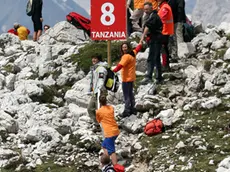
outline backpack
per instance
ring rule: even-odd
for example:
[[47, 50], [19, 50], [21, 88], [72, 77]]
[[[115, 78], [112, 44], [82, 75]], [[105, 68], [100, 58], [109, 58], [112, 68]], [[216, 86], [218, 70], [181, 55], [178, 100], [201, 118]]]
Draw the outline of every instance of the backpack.
[[144, 133], [149, 136], [153, 136], [163, 132], [165, 131], [164, 124], [163, 126], [162, 119], [161, 121], [158, 117], [157, 119], [153, 119], [153, 120], [147, 123], [144, 129]]
[[146, 20], [145, 27], [146, 25], [149, 29], [151, 34], [155, 34], [160, 33], [161, 35], [163, 27], [162, 21], [156, 10], [154, 10], [150, 15], [147, 21]]
[[26, 13], [28, 16], [32, 16], [33, 12], [33, 8], [32, 3], [33, 5], [33, 0], [28, 0], [26, 8]]
[[67, 21], [76, 27], [76, 28], [81, 29], [85, 31], [90, 38], [90, 34], [91, 26], [90, 27], [91, 22], [90, 20], [86, 18], [75, 12], [70, 12], [66, 17]]
[[104, 85], [106, 89], [113, 92], [117, 92], [117, 91], [119, 87], [119, 79], [117, 75], [112, 71], [110, 67], [106, 67], [107, 73], [107, 74]]
[[115, 172], [125, 172], [125, 167], [119, 164], [116, 164], [113, 166], [115, 170]]
[[183, 23], [183, 34], [184, 42], [191, 42], [191, 40], [195, 37], [194, 26], [192, 25], [187, 24], [189, 23]]

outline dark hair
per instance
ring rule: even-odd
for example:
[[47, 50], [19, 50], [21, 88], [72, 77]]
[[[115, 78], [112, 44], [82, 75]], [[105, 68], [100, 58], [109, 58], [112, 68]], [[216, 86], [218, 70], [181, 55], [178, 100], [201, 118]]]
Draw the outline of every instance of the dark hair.
[[100, 158], [100, 161], [102, 165], [105, 165], [110, 164], [110, 157], [108, 155], [104, 154], [102, 154]]
[[152, 3], [148, 1], [149, 2], [145, 2], [144, 5], [145, 6], [146, 5], [150, 5], [148, 6], [152, 7]]
[[103, 104], [103, 106], [107, 104], [107, 100], [106, 95], [102, 94], [99, 96], [99, 101], [102, 106]]
[[135, 54], [130, 44], [131, 43], [125, 42], [124, 41], [121, 45], [121, 56], [125, 55], [124, 54], [123, 49], [122, 51], [122, 46], [126, 44], [128, 48], [128, 50], [127, 54], [129, 54], [134, 57], [135, 57]]
[[49, 30], [50, 26], [48, 25], [44, 25], [44, 30], [46, 26], [47, 27], [48, 27]]
[[91, 58], [96, 58], [100, 61], [102, 61], [102, 55], [97, 53], [93, 55], [92, 54]]

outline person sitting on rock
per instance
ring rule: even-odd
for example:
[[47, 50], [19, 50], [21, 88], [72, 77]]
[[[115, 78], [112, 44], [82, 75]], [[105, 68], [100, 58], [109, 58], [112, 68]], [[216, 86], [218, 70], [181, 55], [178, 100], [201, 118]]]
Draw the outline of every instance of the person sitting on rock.
[[26, 27], [19, 24], [20, 23], [15, 23], [14, 26], [14, 28], [17, 32], [18, 36], [20, 40], [27, 40], [28, 38], [29, 33], [30, 35], [30, 30], [26, 28]]
[[90, 87], [90, 93], [92, 93], [92, 96], [88, 105], [87, 110], [90, 117], [93, 121], [94, 123], [94, 127], [93, 129], [95, 132], [100, 130], [100, 126], [98, 124], [96, 120], [96, 111], [98, 104], [97, 102], [99, 94], [106, 94], [106, 90], [104, 86], [104, 83], [107, 75], [107, 71], [105, 67], [108, 65], [107, 63], [102, 61], [102, 57], [100, 54], [96, 54], [92, 56], [92, 63], [93, 65], [90, 70], [90, 80], [91, 78]]
[[110, 156], [112, 160], [112, 164], [115, 165], [117, 164], [117, 157], [115, 151], [115, 141], [118, 136], [120, 133], [117, 123], [114, 116], [114, 109], [111, 105], [107, 105], [107, 100], [106, 95], [102, 94], [99, 96], [99, 100], [101, 107], [96, 112], [96, 120], [102, 125], [103, 131], [104, 139], [102, 143], [102, 147], [105, 155]]
[[141, 44], [138, 45], [135, 50], [132, 49], [129, 43], [126, 42], [121, 45], [121, 56], [122, 54], [121, 60], [114, 70], [112, 71], [117, 72], [122, 69], [121, 73], [122, 79], [122, 86], [123, 94], [125, 102], [125, 108], [122, 114], [121, 113], [121, 117], [126, 117], [136, 113], [135, 105], [135, 101], [133, 91], [134, 82], [136, 79], [136, 54], [141, 50], [142, 46]]
[[115, 170], [112, 165], [111, 162], [111, 161], [109, 156], [105, 154], [102, 154], [100, 158], [100, 160], [102, 168], [102, 172], [115, 172]]

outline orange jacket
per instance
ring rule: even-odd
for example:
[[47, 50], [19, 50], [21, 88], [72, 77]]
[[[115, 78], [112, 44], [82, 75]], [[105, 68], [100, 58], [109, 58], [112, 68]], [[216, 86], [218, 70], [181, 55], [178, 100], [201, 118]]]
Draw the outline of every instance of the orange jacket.
[[101, 123], [103, 130], [105, 139], [106, 138], [107, 138], [119, 135], [120, 132], [118, 126], [114, 117], [114, 109], [113, 107], [109, 105], [104, 105], [106, 106], [102, 106], [100, 109], [96, 110], [96, 120], [100, 123]]
[[168, 4], [167, 2], [162, 2], [164, 3], [160, 4], [160, 10], [159, 8], [158, 14], [160, 17], [162, 21], [163, 25], [163, 29], [162, 34], [165, 35], [173, 35], [174, 33], [174, 29], [173, 16], [171, 8]]
[[[143, 9], [144, 7], [145, 0], [134, 0], [134, 9]], [[156, 0], [148, 0], [148, 2], [151, 2], [153, 6], [154, 11], [156, 8], [157, 10], [158, 5]]]

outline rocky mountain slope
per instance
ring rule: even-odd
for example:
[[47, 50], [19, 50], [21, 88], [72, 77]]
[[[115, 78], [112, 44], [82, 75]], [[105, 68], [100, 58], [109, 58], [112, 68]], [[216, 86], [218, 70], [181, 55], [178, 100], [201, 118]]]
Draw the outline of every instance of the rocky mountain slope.
[[214, 25], [218, 25], [224, 22], [230, 23], [230, 15], [229, 11], [230, 1], [228, 0], [217, 1], [213, 0], [214, 1], [206, 0], [197, 0], [197, 1], [192, 14], [192, 20], [195, 21], [200, 21], [205, 25], [210, 24]]
[[[88, 92], [89, 80], [87, 73], [82, 71], [86, 64], [90, 62], [89, 56], [84, 56], [85, 53], [95, 52], [106, 53], [103, 42], [91, 42], [81, 30], [77, 30], [67, 22], [60, 22], [42, 36], [39, 42], [27, 41], [20, 41], [16, 36], [8, 34], [0, 34], [0, 170], [6, 172], [16, 171], [27, 172], [43, 172], [47, 171], [64, 172], [100, 171], [98, 159], [102, 137], [101, 133], [92, 133], [92, 122], [87, 114], [86, 107], [90, 97], [86, 93]], [[230, 132], [228, 126], [230, 122], [229, 116], [230, 86], [230, 36], [226, 34], [224, 30], [219, 28], [209, 28], [193, 39], [192, 43], [184, 43], [180, 44], [179, 62], [171, 64], [171, 72], [164, 73], [165, 83], [156, 87], [151, 85], [141, 86], [139, 82], [146, 70], [146, 61], [148, 53], [148, 49], [137, 55], [136, 106], [138, 110], [138, 115], [122, 119], [117, 118], [121, 132], [116, 142], [116, 146], [119, 162], [125, 166], [128, 172], [135, 172], [140, 171], [144, 172], [191, 171], [213, 171], [224, 172], [230, 170], [229, 144], [230, 138]], [[166, 132], [153, 137], [148, 137], [143, 134], [143, 128], [146, 122], [157, 116], [162, 119], [166, 127]], [[117, 94], [109, 93], [108, 100], [114, 105], [116, 117], [123, 109], [122, 93], [120, 89]], [[133, 45], [137, 44], [138, 34], [134, 33], [130, 38]], [[118, 50], [112, 49], [113, 56], [118, 54]], [[113, 47], [120, 43], [112, 42]], [[156, 88], [157, 94], [154, 94], [154, 88]]]

